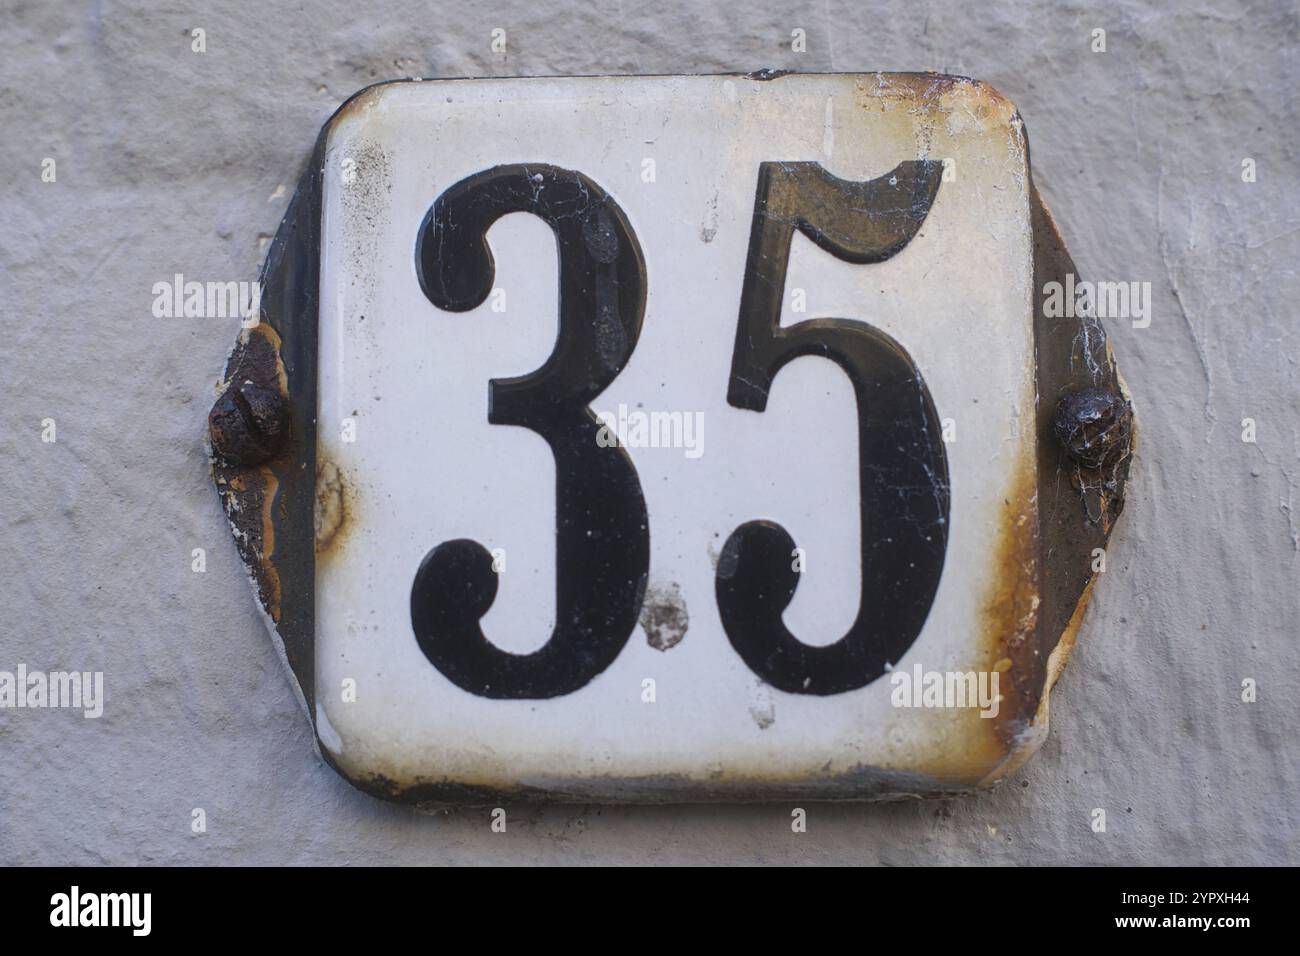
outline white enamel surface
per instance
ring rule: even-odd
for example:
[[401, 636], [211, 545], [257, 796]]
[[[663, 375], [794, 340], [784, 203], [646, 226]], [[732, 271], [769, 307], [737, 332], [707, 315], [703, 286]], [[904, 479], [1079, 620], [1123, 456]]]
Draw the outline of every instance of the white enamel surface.
[[[714, 599], [714, 560], [731, 531], [746, 519], [777, 519], [807, 553], [807, 567], [785, 621], [808, 644], [838, 641], [856, 614], [859, 586], [855, 410], [848, 379], [826, 359], [799, 358], [777, 376], [765, 414], [734, 410], [725, 400], [759, 164], [765, 160], [816, 161], [843, 179], [873, 179], [908, 158], [955, 158], [955, 180], [945, 181], [920, 235], [894, 259], [865, 267], [841, 262], [796, 235], [787, 280], [783, 325], [819, 316], [861, 319], [883, 330], [907, 348], [930, 388], [940, 417], [955, 419], [957, 440], [947, 445], [952, 485], [950, 537], [942, 581], [925, 628], [898, 667], [967, 671], [993, 668], [981, 624], [1014, 473], [1033, 452], [1033, 370], [1028, 176], [1019, 121], [1011, 105], [975, 83], [941, 87], [871, 75], [786, 77], [769, 83], [733, 77], [490, 80], [396, 84], [368, 92], [335, 119], [326, 152], [321, 276], [319, 454], [337, 465], [348, 489], [349, 517], [341, 543], [317, 562], [317, 699], [331, 733], [322, 742], [349, 775], [501, 786], [563, 784], [669, 775], [700, 781], [761, 778], [795, 782], [862, 767], [882, 767], [975, 782], [997, 762], [992, 725], [973, 710], [894, 709], [888, 679], [831, 698], [787, 694], [763, 685], [730, 647]], [[703, 413], [703, 454], [692, 460], [679, 448], [631, 448], [651, 519], [650, 590], [677, 584], [690, 617], [685, 639], [664, 653], [651, 647], [639, 626], [611, 667], [567, 697], [536, 701], [488, 700], [458, 689], [425, 660], [411, 631], [409, 603], [412, 579], [427, 551], [448, 538], [468, 537], [507, 553], [498, 595], [482, 626], [506, 651], [527, 652], [546, 642], [554, 621], [554, 465], [543, 439], [526, 430], [487, 424], [488, 380], [532, 372], [552, 351], [556, 329], [556, 246], [548, 226], [527, 214], [505, 217], [488, 234], [507, 311], [440, 312], [421, 294], [413, 248], [421, 221], [438, 193], [470, 174], [516, 161], [546, 163], [582, 171], [606, 189], [629, 217], [645, 256], [649, 296], [641, 338], [627, 366], [592, 408]], [[806, 313], [790, 311], [795, 288], [806, 289]], [[355, 418], [355, 442], [341, 441], [342, 419]], [[642, 702], [644, 679], [656, 681], [656, 703]], [[655, 160], [655, 182], [642, 181], [645, 158]], [[356, 701], [342, 700], [346, 679], [356, 681]]]

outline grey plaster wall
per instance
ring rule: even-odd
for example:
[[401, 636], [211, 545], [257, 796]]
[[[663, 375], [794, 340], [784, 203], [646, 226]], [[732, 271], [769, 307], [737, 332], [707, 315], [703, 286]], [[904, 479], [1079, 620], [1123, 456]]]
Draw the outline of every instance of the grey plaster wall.
[[[540, 0], [467, 4], [390, 2], [183, 4], [0, 1], [0, 494], [1, 668], [104, 670], [108, 704], [101, 720], [64, 710], [0, 710], [0, 863], [626, 862], [1065, 863], [1300, 863], [1300, 720], [1296, 715], [1300, 501], [1297, 135], [1300, 19], [1294, 2], [1071, 3], [855, 2], [690, 4]], [[214, 386], [236, 329], [230, 320], [152, 318], [152, 283], [173, 276], [253, 279], [321, 122], [361, 85], [397, 76], [745, 71], [768, 66], [814, 71], [939, 70], [984, 78], [1019, 105], [1030, 130], [1035, 174], [1086, 277], [1152, 282], [1155, 308], [1149, 329], [1112, 322], [1110, 334], [1140, 415], [1141, 442], [1122, 519], [1073, 658], [1053, 698], [1052, 736], [1035, 760], [998, 790], [953, 802], [810, 807], [807, 833], [791, 833], [789, 806], [511, 808], [508, 832], [494, 835], [483, 810], [424, 817], [356, 793], [314, 756], [309, 730], [258, 616], [210, 481], [201, 440]], [[492, 28], [507, 29], [508, 55], [490, 52]], [[807, 53], [790, 52], [793, 28], [807, 30]], [[207, 573], [190, 570], [194, 547], [207, 549]], [[57, 160], [57, 182], [40, 181], [43, 158]], [[1244, 677], [1258, 681], [1258, 701], [1241, 702]], [[193, 27], [206, 30], [207, 53], [191, 52]], [[1107, 52], [1091, 52], [1092, 29], [1107, 30]], [[57, 420], [57, 443], [40, 441], [44, 418]], [[191, 833], [193, 808], [206, 810], [207, 833]], [[1257, 421], [1257, 443], [1240, 440], [1245, 417]], [[1089, 828], [1096, 807], [1108, 812], [1106, 833]], [[1257, 182], [1241, 181], [1244, 157], [1256, 160]]]

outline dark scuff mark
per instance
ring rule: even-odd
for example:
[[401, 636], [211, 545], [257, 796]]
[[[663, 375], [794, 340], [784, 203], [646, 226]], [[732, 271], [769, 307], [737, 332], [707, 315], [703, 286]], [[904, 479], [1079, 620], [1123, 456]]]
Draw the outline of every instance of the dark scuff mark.
[[718, 229], [719, 216], [718, 211], [719, 194], [716, 190], [713, 196], [707, 205], [704, 219], [700, 229], [700, 238], [703, 243], [708, 244], [712, 242], [716, 236]]
[[652, 585], [647, 589], [639, 622], [646, 633], [648, 645], [664, 653], [678, 644], [684, 637], [689, 625], [689, 616], [678, 584], [673, 582], [663, 586]]
[[859, 764], [842, 768], [824, 767], [820, 773], [805, 779], [732, 775], [722, 770], [706, 779], [684, 774], [653, 774], [636, 777], [595, 776], [584, 779], [549, 779], [511, 786], [492, 786], [418, 777], [406, 784], [378, 774], [358, 779], [339, 771], [355, 788], [378, 798], [411, 805], [419, 812], [437, 812], [450, 807], [489, 807], [519, 805], [584, 804], [595, 801], [648, 805], [723, 801], [738, 804], [785, 802], [890, 801], [963, 795], [973, 790], [973, 785], [950, 783], [925, 774], [876, 768]]
[[751, 699], [748, 710], [750, 715], [760, 730], [765, 730], [775, 723], [776, 717], [775, 702], [770, 689], [765, 684], [759, 686]]

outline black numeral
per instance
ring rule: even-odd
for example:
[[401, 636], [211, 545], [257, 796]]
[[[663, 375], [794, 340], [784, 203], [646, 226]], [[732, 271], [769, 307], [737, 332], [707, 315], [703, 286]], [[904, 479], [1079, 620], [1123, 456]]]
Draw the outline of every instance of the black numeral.
[[497, 218], [512, 212], [529, 212], [547, 222], [555, 233], [559, 255], [559, 330], [554, 351], [540, 368], [526, 376], [490, 381], [488, 421], [531, 428], [548, 442], [556, 463], [556, 625], [548, 643], [532, 654], [518, 655], [503, 651], [486, 640], [479, 623], [495, 598], [498, 583], [489, 552], [477, 542], [462, 539], [442, 543], [428, 554], [417, 570], [411, 596], [412, 623], [419, 646], [438, 670], [463, 689], [489, 698], [550, 698], [582, 688], [611, 663], [626, 644], [640, 613], [649, 561], [649, 535], [645, 505], [636, 471], [623, 448], [599, 446], [596, 437], [600, 424], [588, 406], [624, 368], [639, 337], [645, 305], [645, 270], [642, 252], [622, 209], [595, 182], [578, 172], [540, 164], [500, 166], [465, 179], [447, 189], [434, 204], [421, 229], [416, 252], [417, 270], [425, 296], [440, 309], [463, 312], [482, 303], [493, 288], [494, 262], [485, 234]]
[[862, 183], [837, 179], [816, 163], [761, 163], [728, 395], [731, 406], [763, 412], [775, 374], [796, 356], [821, 355], [837, 363], [850, 379], [856, 397], [859, 447], [861, 584], [859, 611], [849, 632], [833, 644], [815, 647], [799, 641], [780, 618], [793, 597], [799, 574], [792, 568], [793, 539], [779, 524], [752, 520], [738, 527], [728, 539], [717, 567], [716, 594], [723, 625], [733, 646], [758, 677], [786, 692], [825, 695], [861, 688], [884, 673], [887, 663], [897, 662], [921, 631], [940, 581], [946, 547], [949, 498], [948, 469], [937, 416], [929, 391], [909, 355], [895, 340], [862, 321], [814, 318], [782, 329], [779, 320], [791, 243], [796, 229], [835, 257], [854, 263], [877, 263], [896, 255], [917, 234], [938, 192], [942, 168], [938, 162], [903, 162], [883, 177]]

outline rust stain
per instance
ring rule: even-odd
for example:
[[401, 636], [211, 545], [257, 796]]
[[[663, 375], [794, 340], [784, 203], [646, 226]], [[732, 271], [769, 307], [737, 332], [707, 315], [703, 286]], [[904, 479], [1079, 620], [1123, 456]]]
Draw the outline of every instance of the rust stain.
[[214, 463], [214, 478], [241, 557], [252, 575], [261, 603], [274, 622], [280, 621], [281, 595], [280, 579], [274, 564], [275, 533], [272, 518], [272, 510], [279, 481], [269, 466], [238, 468]]
[[967, 792], [997, 779], [1018, 748], [1017, 731], [1037, 709], [1045, 660], [1039, 656], [1041, 566], [1036, 463], [1033, 443], [1021, 451], [998, 512], [995, 535], [987, 550], [991, 581], [980, 600], [978, 616], [971, 625], [980, 637], [971, 656], [953, 668], [990, 681], [996, 673], [998, 702], [996, 716], [984, 717], [979, 706], [949, 707], [927, 712], [923, 739], [894, 752], [880, 769], [909, 770], [943, 784], [949, 793]]
[[255, 335], [260, 336], [274, 350], [275, 364], [275, 380], [281, 392], [287, 397], [289, 393], [287, 371], [280, 357], [282, 345], [281, 336], [266, 322], [260, 322], [250, 330], [250, 336]]
[[883, 112], [897, 106], [903, 106], [911, 121], [937, 122], [938, 118], [961, 106], [982, 122], [998, 122], [1017, 113], [1014, 105], [991, 85], [983, 81], [962, 76], [921, 72], [915, 73], [867, 74], [853, 80], [857, 107]]
[[395, 84], [409, 82], [404, 80], [375, 83], [360, 90], [343, 103], [327, 123], [331, 128], [342, 120], [356, 116], [368, 114], [379, 105], [386, 93], [386, 88]]
[[1010, 751], [1020, 728], [1029, 720], [1036, 709], [1046, 663], [1040, 642], [1039, 623], [1041, 564], [1037, 493], [1037, 469], [1032, 453], [1021, 461], [1009, 496], [1004, 500], [1001, 515], [1001, 535], [992, 554], [994, 575], [991, 590], [985, 595], [981, 625], [990, 668], [998, 672], [1002, 699], [997, 717], [992, 719], [1002, 746]]
[[[291, 443], [286, 443], [286, 450], [263, 464], [249, 467], [230, 464], [214, 456], [212, 460], [212, 475], [241, 557], [253, 578], [261, 604], [273, 621], [278, 624], [281, 616], [282, 589], [275, 561], [274, 505], [280, 485], [279, 470], [289, 466]], [[269, 324], [262, 322], [242, 332], [228, 362], [224, 380], [218, 384], [218, 395], [233, 384], [248, 381], [288, 396], [287, 372], [280, 356], [281, 338]]]
[[1031, 445], [1021, 458], [999, 512], [997, 535], [990, 548], [991, 583], [981, 600], [979, 616], [974, 625], [981, 637], [974, 656], [957, 669], [998, 674], [998, 709], [995, 717], [983, 717], [979, 707], [946, 708], [932, 712], [925, 742], [896, 756], [892, 764], [913, 769], [962, 792], [994, 782], [1006, 773], [1009, 762], [1023, 747], [1018, 735], [1037, 710], [1047, 658], [1040, 651], [1041, 561], [1042, 553], [1039, 531], [1036, 465]]
[[1037, 707], [1030, 723], [1031, 734], [1027, 735], [1026, 743], [1008, 755], [1007, 761], [993, 772], [983, 783], [989, 783], [1015, 772], [1033, 755], [1038, 746], [1030, 742], [1044, 740], [1049, 726], [1050, 694], [1060, 676], [1073, 649], [1095, 580], [1095, 575], [1086, 584], [1070, 620], [1048, 658], [1045, 677]]
[[322, 457], [318, 462], [316, 473], [316, 499], [314, 512], [315, 530], [315, 552], [319, 558], [327, 558], [342, 551], [355, 524], [356, 500], [355, 490], [334, 462]]
[[263, 531], [263, 574], [267, 583], [266, 608], [273, 621], [278, 623], [281, 615], [281, 603], [282, 591], [279, 574], [274, 562], [276, 543], [275, 527], [272, 511], [279, 485], [279, 479], [269, 467], [263, 466], [258, 470], [263, 482], [262, 506], [260, 514]]

